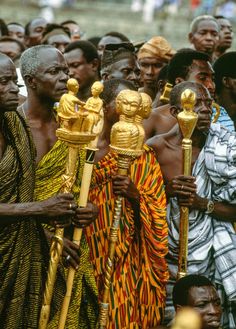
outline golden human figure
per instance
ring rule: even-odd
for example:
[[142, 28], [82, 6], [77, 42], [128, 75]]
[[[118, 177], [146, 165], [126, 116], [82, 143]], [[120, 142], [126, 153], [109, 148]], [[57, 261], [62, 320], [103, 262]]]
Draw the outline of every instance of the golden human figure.
[[84, 107], [85, 103], [79, 100], [76, 95], [77, 95], [79, 89], [79, 85], [76, 79], [71, 78], [67, 82], [68, 93], [63, 94], [63, 95], [60, 100], [59, 105], [57, 108], [57, 112], [59, 120], [59, 123], [61, 127], [66, 129], [71, 130], [72, 128], [73, 123], [78, 119], [83, 112], [80, 108], [79, 106]]
[[122, 90], [118, 95], [116, 99], [116, 110], [119, 115], [120, 113], [120, 121], [114, 124], [111, 130], [111, 144], [118, 148], [122, 148], [126, 149], [128, 148], [134, 150], [137, 148], [139, 135], [139, 130], [136, 123], [134, 122], [134, 118], [138, 111], [141, 105], [142, 99], [139, 93], [135, 91], [129, 90]]
[[145, 131], [142, 124], [143, 119], [147, 119], [149, 116], [151, 112], [152, 108], [152, 100], [150, 96], [148, 94], [144, 93], [140, 93], [142, 100], [141, 106], [140, 107], [135, 117], [135, 123], [136, 123], [139, 130], [139, 137], [137, 147], [137, 149], [142, 149], [144, 140], [145, 138]]
[[[90, 132], [90, 134], [93, 130], [93, 127], [96, 126], [101, 118], [101, 113], [100, 115], [103, 106], [103, 102], [101, 98], [99, 96], [103, 90], [103, 85], [101, 82], [97, 81], [95, 82], [94, 82], [91, 88], [92, 97], [88, 98], [83, 108], [86, 114], [83, 119], [81, 123], [81, 127], [78, 127], [81, 132]], [[76, 121], [74, 125], [73, 124], [73, 129], [79, 125]]]

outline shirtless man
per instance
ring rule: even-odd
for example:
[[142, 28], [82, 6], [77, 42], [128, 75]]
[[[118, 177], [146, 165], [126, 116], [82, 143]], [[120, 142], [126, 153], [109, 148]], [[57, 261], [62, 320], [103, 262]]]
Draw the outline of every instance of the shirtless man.
[[[183, 81], [191, 81], [203, 84], [209, 91], [212, 97], [214, 97], [215, 86], [213, 80], [214, 76], [214, 72], [210, 63], [208, 55], [194, 50], [185, 50], [177, 52], [170, 61], [168, 65], [168, 80], [173, 86]], [[148, 119], [144, 121], [144, 126], [146, 134], [147, 139], [153, 136], [165, 133], [169, 131], [176, 123], [176, 119], [170, 113], [170, 106], [171, 105], [167, 104], [155, 109], [154, 108]]]
[[169, 254], [167, 258], [170, 272], [170, 279], [167, 289], [167, 300], [166, 317], [169, 321], [173, 316], [173, 305], [171, 305], [171, 290], [177, 274], [178, 244], [179, 206], [190, 207], [189, 227], [188, 273], [198, 273], [207, 276], [212, 282], [216, 284], [221, 296], [224, 295], [224, 321], [226, 328], [235, 328], [235, 301], [236, 291], [234, 281], [236, 277], [235, 269], [236, 257], [236, 251], [233, 241], [235, 233], [232, 224], [235, 218], [236, 207], [235, 203], [236, 169], [231, 160], [236, 156], [235, 135], [218, 124], [211, 124], [211, 99], [210, 95], [204, 86], [191, 82], [183, 82], [173, 88], [170, 98], [171, 112], [175, 117], [180, 111], [180, 95], [187, 88], [192, 89], [196, 94], [197, 101], [195, 107], [195, 111], [198, 115], [198, 121], [192, 136], [192, 176], [182, 176], [183, 161], [181, 144], [183, 137], [177, 124], [169, 133], [160, 136], [156, 136], [148, 141], [148, 145], [154, 149], [161, 168], [166, 185], [166, 192], [168, 199], [169, 213], [168, 217], [169, 229]]

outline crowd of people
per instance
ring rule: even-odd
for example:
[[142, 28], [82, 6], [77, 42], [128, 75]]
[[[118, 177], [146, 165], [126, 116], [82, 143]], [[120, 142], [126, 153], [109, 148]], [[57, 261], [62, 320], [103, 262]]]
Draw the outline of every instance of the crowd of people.
[[[184, 328], [178, 325], [182, 309], [194, 310], [199, 329], [236, 329], [236, 238], [234, 225], [236, 214], [236, 51], [232, 51], [233, 33], [230, 21], [222, 16], [201, 15], [195, 18], [189, 28], [189, 48], [176, 49], [162, 36], [155, 36], [142, 43], [134, 43], [125, 35], [115, 30], [97, 38], [83, 39], [83, 33], [77, 21], [67, 20], [61, 23], [49, 23], [41, 17], [34, 18], [24, 26], [18, 22], [0, 22], [0, 242], [0, 327], [4, 329], [38, 329], [50, 255], [49, 251], [56, 228], [64, 227], [62, 260], [58, 267], [47, 328], [57, 328], [62, 304], [66, 289], [66, 277], [70, 266], [76, 270], [65, 329], [98, 329], [99, 309], [103, 296], [110, 235], [117, 197], [122, 196], [120, 221], [109, 290], [109, 304], [107, 329], [140, 329]], [[92, 94], [91, 88], [97, 80], [103, 83], [100, 96], [103, 102], [103, 126], [99, 136], [87, 207], [78, 207], [84, 156], [84, 151], [79, 151], [76, 167], [76, 179], [71, 193], [61, 193], [62, 177], [65, 172], [68, 150], [67, 144], [58, 139], [56, 132], [59, 126], [55, 105], [67, 91], [67, 80], [73, 77], [78, 83], [77, 96], [79, 104], [84, 104]], [[146, 138], [142, 155], [133, 160], [127, 176], [118, 174], [117, 154], [110, 148], [112, 127], [119, 121], [119, 113], [128, 118], [129, 111], [141, 111]], [[192, 135], [191, 175], [184, 175], [182, 145], [183, 134], [176, 119], [182, 108], [181, 96], [187, 88], [197, 96], [193, 107], [198, 119]], [[178, 279], [178, 268], [180, 226], [180, 207], [188, 207], [189, 213], [187, 275]], [[121, 132], [119, 145], [131, 148], [133, 139]], [[83, 230], [80, 246], [73, 242], [74, 226]], [[193, 329], [191, 317], [185, 329]]]

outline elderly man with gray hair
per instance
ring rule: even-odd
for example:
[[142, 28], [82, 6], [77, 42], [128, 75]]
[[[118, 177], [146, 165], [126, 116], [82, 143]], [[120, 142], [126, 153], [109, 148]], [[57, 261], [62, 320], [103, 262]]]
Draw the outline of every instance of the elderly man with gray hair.
[[220, 29], [219, 25], [217, 21], [213, 16], [207, 15], [203, 15], [195, 18], [192, 22], [190, 26], [190, 31], [188, 37], [189, 41], [193, 46], [195, 50], [203, 52], [208, 54], [212, 60], [215, 49], [219, 40], [219, 35]]

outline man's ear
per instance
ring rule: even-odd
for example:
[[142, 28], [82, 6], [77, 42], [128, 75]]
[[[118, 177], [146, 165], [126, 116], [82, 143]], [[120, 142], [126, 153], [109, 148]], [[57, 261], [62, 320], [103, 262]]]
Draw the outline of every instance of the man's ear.
[[107, 72], [103, 72], [101, 75], [102, 80], [104, 81], [109, 80], [109, 73]]
[[175, 308], [176, 314], [182, 307], [182, 306], [178, 304], [176, 306], [175, 304]]
[[166, 84], [165, 80], [160, 79], [157, 83], [157, 87], [158, 91], [162, 94], [164, 90], [165, 84]]
[[193, 34], [191, 31], [188, 35], [188, 39], [191, 44], [192, 44]]
[[29, 75], [26, 75], [24, 78], [26, 86], [32, 89], [35, 89], [36, 87], [36, 82], [34, 77]]
[[177, 77], [175, 80], [175, 85], [176, 85], [184, 81], [186, 81], [181, 77]]
[[174, 117], [176, 118], [178, 114], [181, 110], [176, 106], [172, 105], [170, 108], [170, 114]]
[[230, 89], [232, 85], [232, 82], [230, 77], [223, 77], [222, 79], [222, 83], [225, 88]]
[[91, 61], [91, 62], [93, 70], [96, 72], [98, 71], [100, 62], [99, 59], [96, 58]]

